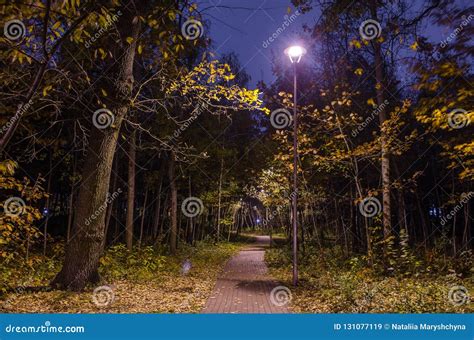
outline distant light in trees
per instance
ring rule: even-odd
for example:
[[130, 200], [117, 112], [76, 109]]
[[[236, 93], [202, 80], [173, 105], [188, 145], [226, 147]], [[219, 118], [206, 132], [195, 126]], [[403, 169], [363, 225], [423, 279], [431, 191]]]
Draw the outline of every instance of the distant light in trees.
[[432, 207], [431, 207], [429, 211], [429, 215], [435, 217], [441, 217], [442, 213], [442, 210], [440, 208]]

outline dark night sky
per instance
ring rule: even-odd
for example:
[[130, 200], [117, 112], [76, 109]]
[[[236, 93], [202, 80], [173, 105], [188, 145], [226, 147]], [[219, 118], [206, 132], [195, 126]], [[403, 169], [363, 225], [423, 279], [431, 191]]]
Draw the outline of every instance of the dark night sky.
[[[264, 44], [278, 29], [284, 27], [285, 16], [295, 14], [295, 9], [291, 4], [291, 0], [198, 0], [199, 8], [203, 13], [206, 21], [208, 32], [213, 42], [213, 50], [217, 56], [225, 53], [234, 52], [238, 55], [241, 65], [251, 77], [249, 87], [253, 88], [258, 81], [263, 80], [268, 84], [273, 81], [272, 68], [273, 56], [278, 57], [277, 62], [282, 63], [287, 61], [283, 53], [284, 49], [298, 41], [298, 33], [302, 33], [302, 26], [307, 23], [311, 28], [319, 17], [320, 13], [319, 9], [314, 9], [308, 13], [299, 15], [293, 18], [292, 22], [280, 33], [274, 42], [270, 42], [267, 47]], [[421, 33], [427, 35], [433, 42], [437, 43], [444, 40], [453, 30], [446, 27], [441, 29], [427, 22]], [[411, 3], [414, 4], [413, 9], [418, 9], [427, 2], [423, 0], [415, 0]], [[457, 0], [461, 8], [468, 8], [470, 0]], [[457, 21], [454, 17], [452, 23], [456, 26]], [[288, 8], [292, 10], [288, 14]]]
[[[291, 19], [285, 16], [295, 15], [295, 9], [289, 0], [202, 0], [198, 2], [201, 10], [206, 9], [204, 15], [210, 26], [210, 35], [213, 41], [213, 49], [217, 55], [225, 53], [234, 52], [238, 55], [241, 64], [245, 70], [252, 78], [249, 85], [252, 89], [257, 81], [263, 80], [268, 83], [273, 79], [272, 72], [272, 54], [282, 56], [285, 48], [296, 40], [297, 36], [296, 32], [301, 32], [301, 28], [304, 23], [313, 23], [319, 12], [315, 11], [302, 15], [295, 16]], [[268, 46], [264, 46], [264, 42], [268, 40], [277, 30], [285, 26], [284, 30], [278, 36], [274, 42], [269, 42]], [[288, 26], [284, 25], [285, 20], [292, 21]], [[292, 13], [287, 13], [290, 6]]]

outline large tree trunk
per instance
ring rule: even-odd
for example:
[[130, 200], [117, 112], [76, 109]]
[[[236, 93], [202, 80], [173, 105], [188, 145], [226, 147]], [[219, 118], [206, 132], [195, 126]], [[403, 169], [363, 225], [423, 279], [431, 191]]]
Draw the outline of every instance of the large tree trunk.
[[177, 189], [175, 179], [175, 156], [174, 151], [170, 151], [170, 155], [168, 171], [168, 175], [170, 183], [170, 206], [171, 210], [170, 223], [170, 253], [175, 255], [177, 246]]
[[[117, 80], [114, 85], [113, 92], [113, 101], [110, 101], [110, 109], [114, 116], [114, 123], [104, 129], [98, 129], [92, 126], [87, 154], [85, 160], [82, 175], [83, 180], [79, 191], [74, 219], [74, 233], [67, 245], [63, 267], [54, 279], [51, 284], [56, 287], [78, 291], [83, 289], [88, 282], [96, 283], [99, 279], [98, 271], [99, 259], [103, 249], [105, 225], [105, 204], [108, 192], [114, 153], [121, 123], [128, 111], [131, 93], [134, 81], [133, 76], [133, 66], [137, 39], [139, 34], [139, 21], [135, 14], [124, 8], [124, 14], [120, 19], [117, 26], [122, 28], [121, 43], [125, 50], [118, 64]], [[130, 35], [133, 39], [132, 43], [128, 44], [125, 39]]]
[[[105, 223], [105, 209], [100, 209], [105, 203], [109, 185], [110, 172], [118, 133], [118, 127], [104, 133], [96, 129], [92, 130], [89, 149], [83, 171], [83, 180], [77, 201], [73, 227], [74, 232], [66, 249], [66, 255], [62, 269], [53, 281], [53, 285], [73, 290], [81, 290], [89, 282], [94, 282], [98, 281], [97, 269], [104, 239]], [[126, 110], [124, 108], [121, 114], [125, 114]]]
[[135, 172], [136, 150], [135, 142], [136, 140], [136, 132], [137, 131], [133, 130], [130, 136], [129, 146], [128, 177], [128, 189], [127, 204], [126, 227], [126, 241], [127, 249], [131, 251], [133, 246], [134, 213], [135, 187]]
[[[107, 245], [107, 241], [108, 231], [110, 227], [110, 223], [115, 202], [115, 198], [110, 204], [107, 209], [106, 215], [105, 230], [104, 235], [105, 239], [104, 242], [105, 246]], [[118, 166], [118, 156], [116, 153], [113, 163], [113, 175], [112, 188], [111, 193], [115, 193], [117, 189], [118, 171], [119, 171]]]
[[73, 162], [73, 168], [72, 173], [73, 181], [71, 185], [71, 193], [68, 200], [68, 221], [67, 226], [66, 241], [69, 242], [70, 238], [73, 220], [74, 213], [73, 211], [74, 195], [76, 183], [75, 179], [76, 173], [76, 159], [75, 154], [74, 154], [72, 162]]

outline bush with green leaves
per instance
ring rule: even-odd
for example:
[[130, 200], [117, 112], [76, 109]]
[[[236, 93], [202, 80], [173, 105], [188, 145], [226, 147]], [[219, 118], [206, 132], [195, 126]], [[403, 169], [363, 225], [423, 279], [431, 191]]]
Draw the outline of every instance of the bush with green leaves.
[[129, 251], [124, 244], [118, 244], [109, 248], [101, 259], [99, 271], [106, 279], [120, 279], [124, 278], [137, 280], [146, 279], [156, 276], [156, 272], [164, 266], [165, 257], [158, 252], [151, 246], [144, 247], [140, 249], [136, 249], [132, 252]]

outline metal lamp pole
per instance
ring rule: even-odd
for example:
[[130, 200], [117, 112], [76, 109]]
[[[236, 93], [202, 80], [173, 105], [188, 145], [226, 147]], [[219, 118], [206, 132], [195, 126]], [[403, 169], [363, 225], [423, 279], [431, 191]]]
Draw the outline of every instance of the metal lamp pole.
[[293, 96], [294, 100], [293, 115], [293, 194], [292, 198], [293, 214], [292, 218], [293, 226], [293, 285], [296, 286], [298, 282], [297, 252], [298, 240], [297, 205], [297, 198], [298, 194], [297, 189], [297, 167], [298, 163], [297, 156], [298, 141], [297, 128], [297, 66], [296, 68], [297, 63], [293, 61], [294, 81], [294, 90]]
[[297, 210], [298, 184], [297, 172], [298, 162], [298, 138], [297, 131], [298, 127], [297, 112], [297, 65], [306, 51], [302, 46], [291, 46], [284, 51], [289, 56], [290, 60], [293, 65], [294, 80], [293, 99], [294, 97], [293, 118], [293, 181], [292, 204], [292, 218], [293, 240], [292, 248], [293, 262], [293, 284], [295, 287], [298, 283], [298, 261], [297, 257], [298, 245], [298, 233]]

